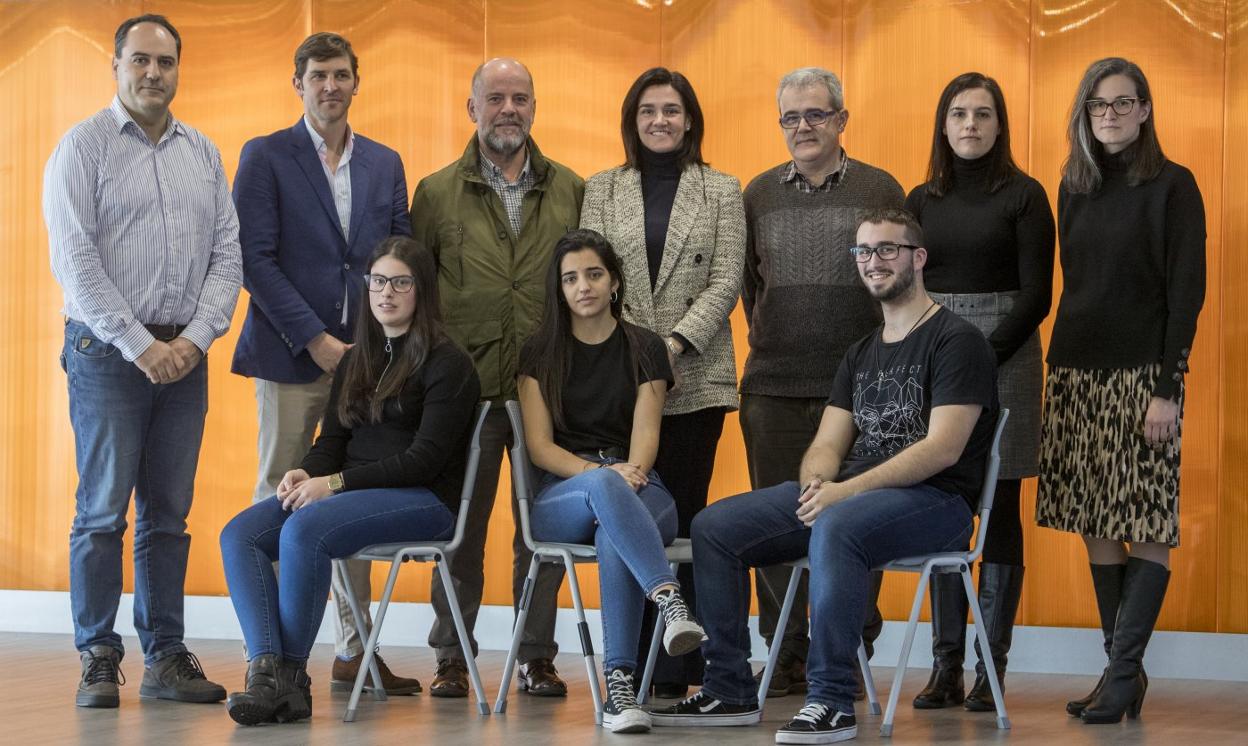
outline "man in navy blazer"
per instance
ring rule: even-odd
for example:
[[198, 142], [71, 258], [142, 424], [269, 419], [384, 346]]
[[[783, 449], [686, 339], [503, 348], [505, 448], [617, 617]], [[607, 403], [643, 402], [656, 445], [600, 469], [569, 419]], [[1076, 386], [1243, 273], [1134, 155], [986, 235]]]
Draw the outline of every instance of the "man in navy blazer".
[[[359, 89], [358, 60], [348, 41], [337, 34], [317, 33], [307, 38], [295, 52], [294, 89], [303, 101], [305, 115], [292, 127], [250, 140], [243, 148], [234, 187], [249, 307], [231, 367], [234, 373], [254, 378], [259, 418], [259, 471], [253, 501], [271, 498], [286, 472], [298, 467], [309, 448], [328, 399], [334, 369], [351, 343], [369, 255], [382, 240], [394, 234], [411, 235], [404, 168], [397, 152], [352, 132], [346, 117], [352, 99]], [[336, 615], [336, 654], [330, 686], [347, 689], [353, 684], [363, 649], [336, 565], [333, 580]], [[371, 593], [368, 562], [352, 562], [347, 564], [362, 613], [367, 615]], [[378, 658], [383, 684], [392, 695], [420, 692], [418, 680], [396, 678]], [[365, 618], [365, 635], [372, 621]]]

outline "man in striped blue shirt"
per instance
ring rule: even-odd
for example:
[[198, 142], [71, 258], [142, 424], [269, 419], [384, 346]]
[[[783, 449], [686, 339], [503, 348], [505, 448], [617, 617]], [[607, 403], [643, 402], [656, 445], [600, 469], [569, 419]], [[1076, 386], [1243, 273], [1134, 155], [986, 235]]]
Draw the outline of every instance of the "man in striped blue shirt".
[[130, 494], [136, 495], [134, 621], [146, 662], [140, 696], [195, 702], [215, 702], [225, 698], [224, 688], [207, 680], [196, 658], [183, 644], [183, 589], [190, 542], [186, 527], [207, 407], [207, 349], [228, 329], [242, 279], [237, 220], [217, 148], [204, 136], [168, 112], [177, 88], [181, 41], [176, 29], [163, 16], [145, 15], [125, 20], [116, 32], [113, 68], [118, 93], [110, 106], [72, 128], [53, 153], [45, 171], [43, 205], [48, 228], [52, 269], [64, 293], [65, 339], [61, 360], [67, 375], [79, 479], [70, 545], [70, 596], [82, 672], [76, 702], [83, 707], [117, 707], [122, 640], [113, 627], [122, 589], [121, 553]]

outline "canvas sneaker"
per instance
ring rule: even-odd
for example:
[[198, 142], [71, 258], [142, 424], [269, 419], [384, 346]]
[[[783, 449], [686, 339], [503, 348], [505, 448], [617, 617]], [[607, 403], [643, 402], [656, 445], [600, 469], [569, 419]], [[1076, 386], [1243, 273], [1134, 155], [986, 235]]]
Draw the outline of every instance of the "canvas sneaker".
[[675, 727], [734, 726], [756, 724], [761, 720], [761, 709], [757, 704], [737, 705], [724, 702], [700, 690], [695, 694], [670, 707], [654, 710], [650, 714], [653, 725]]

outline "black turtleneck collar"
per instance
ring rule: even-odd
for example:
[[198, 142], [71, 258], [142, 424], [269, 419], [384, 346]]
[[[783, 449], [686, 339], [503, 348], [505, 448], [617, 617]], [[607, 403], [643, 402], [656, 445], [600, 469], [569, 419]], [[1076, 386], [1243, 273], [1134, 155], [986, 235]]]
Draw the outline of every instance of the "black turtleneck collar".
[[954, 154], [950, 164], [955, 178], [955, 182], [963, 184], [978, 184], [984, 182], [988, 179], [991, 160], [987, 154], [975, 159], [965, 159]]
[[1103, 150], [1099, 160], [1099, 164], [1105, 172], [1118, 174], [1127, 172], [1134, 161], [1139, 142], [1138, 138], [1119, 153], [1111, 154]]
[[661, 177], [678, 177], [680, 173], [680, 149], [665, 153], [654, 152], [642, 145], [639, 150], [639, 169], [643, 174]]

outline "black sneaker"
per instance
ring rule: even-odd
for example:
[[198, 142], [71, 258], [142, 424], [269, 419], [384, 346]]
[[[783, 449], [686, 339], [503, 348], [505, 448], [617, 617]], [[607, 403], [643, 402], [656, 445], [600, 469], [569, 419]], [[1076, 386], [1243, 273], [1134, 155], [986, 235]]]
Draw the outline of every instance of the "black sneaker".
[[651, 715], [640, 707], [636, 699], [633, 686], [633, 673], [625, 669], [613, 669], [607, 673], [607, 695], [603, 710], [603, 727], [614, 733], [635, 733], [648, 732], [651, 728]]
[[656, 595], [655, 601], [659, 613], [663, 616], [665, 626], [663, 638], [664, 648], [670, 656], [677, 657], [696, 650], [707, 638], [702, 627], [693, 619], [683, 598], [679, 593], [669, 590]]
[[115, 708], [119, 706], [119, 685], [126, 682], [119, 666], [122, 655], [121, 651], [106, 645], [95, 645], [80, 654], [82, 669], [76, 697], [76, 705], [80, 707]]
[[854, 715], [835, 711], [822, 704], [812, 703], [804, 706], [795, 717], [776, 733], [775, 744], [829, 744], [856, 738], [857, 734], [856, 720]]
[[226, 692], [223, 687], [207, 679], [195, 655], [188, 651], [182, 651], [158, 660], [145, 670], [139, 693], [142, 698], [154, 698], [196, 703], [215, 703], [226, 699]]
[[733, 726], [756, 724], [761, 720], [761, 710], [757, 704], [747, 705], [730, 704], [714, 698], [700, 691], [690, 697], [670, 707], [654, 710], [650, 714], [653, 725], [673, 727]]

